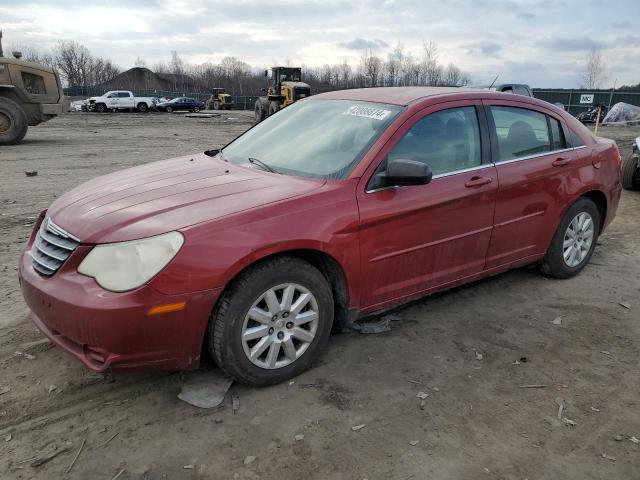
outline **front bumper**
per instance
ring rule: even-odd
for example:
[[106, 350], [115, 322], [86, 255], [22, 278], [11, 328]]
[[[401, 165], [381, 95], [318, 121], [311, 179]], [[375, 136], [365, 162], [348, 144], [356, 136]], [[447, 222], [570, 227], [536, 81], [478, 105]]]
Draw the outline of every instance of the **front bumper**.
[[[19, 276], [23, 296], [33, 315], [34, 324], [52, 341], [96, 372], [111, 368], [132, 367], [154, 367], [172, 370], [185, 370], [198, 368], [205, 330], [213, 306], [221, 290], [210, 290], [179, 295], [165, 295], [146, 285], [130, 292], [116, 293], [105, 291], [91, 278], [77, 273], [76, 268], [92, 247], [81, 245], [52, 277], [43, 277], [32, 268], [31, 239], [20, 259]], [[153, 315], [149, 315], [150, 307], [186, 302], [183, 310]]]

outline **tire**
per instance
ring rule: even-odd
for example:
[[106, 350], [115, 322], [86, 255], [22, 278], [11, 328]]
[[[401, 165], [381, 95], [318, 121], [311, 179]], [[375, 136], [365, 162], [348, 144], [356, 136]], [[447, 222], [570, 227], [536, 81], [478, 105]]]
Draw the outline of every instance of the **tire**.
[[281, 105], [280, 102], [275, 101], [271, 101], [269, 105], [269, 115], [272, 115], [281, 109]]
[[28, 127], [28, 122], [26, 114], [19, 104], [8, 98], [0, 97], [0, 145], [11, 145], [18, 144], [25, 137]]
[[213, 105], [213, 109], [216, 110], [220, 110], [220, 102], [218, 101], [214, 101]]
[[256, 102], [254, 107], [255, 121], [257, 123], [261, 122], [266, 117], [266, 113], [267, 113], [263, 107], [263, 102], [259, 98]]
[[[545, 257], [542, 262], [541, 268], [542, 272], [553, 277], [561, 279], [571, 278], [579, 273], [589, 261], [595, 248], [600, 231], [601, 217], [599, 209], [591, 199], [582, 196], [567, 210], [555, 233]], [[587, 247], [586, 239], [589, 234], [589, 227], [586, 222], [579, 227], [579, 218], [587, 219], [591, 218], [590, 242]], [[584, 232], [575, 237], [569, 237], [569, 227], [574, 221], [578, 222], [572, 228], [575, 234], [575, 227], [578, 226], [578, 232]], [[568, 243], [572, 238], [576, 239], [572, 245], [565, 246], [565, 235]], [[580, 252], [573, 258], [571, 253], [576, 250]], [[567, 262], [564, 258], [566, 253], [569, 257]], [[577, 250], [574, 245], [580, 245]], [[570, 263], [572, 259], [576, 264]]]
[[[265, 261], [247, 270], [239, 276], [222, 296], [212, 314], [207, 331], [206, 344], [211, 355], [222, 370], [240, 383], [251, 386], [264, 386], [279, 383], [292, 378], [309, 368], [326, 346], [333, 323], [333, 299], [330, 286], [321, 272], [310, 264], [298, 258], [285, 256]], [[309, 292], [312, 296], [301, 312], [289, 317], [287, 310], [280, 310], [285, 304], [285, 284], [300, 295], [293, 297], [293, 306]], [[271, 312], [264, 300], [259, 300], [271, 290], [277, 292], [280, 287], [281, 297], [275, 297], [278, 313], [270, 318]], [[252, 340], [243, 341], [243, 332], [254, 328], [267, 329]], [[249, 356], [260, 342], [268, 346], [252, 361]], [[249, 309], [263, 312], [259, 323], [249, 318]], [[313, 318], [316, 311], [315, 319], [294, 327], [293, 321], [304, 318]], [[272, 351], [280, 365], [275, 365], [269, 360]], [[305, 329], [304, 342], [296, 337], [302, 334]]]
[[105, 113], [107, 109], [105, 104], [100, 103], [95, 106], [95, 110], [99, 113]]
[[171, 113], [173, 111], [172, 107], [169, 106], [165, 108], [165, 110], [167, 113]]
[[196, 107], [192, 110], [197, 113], [200, 112], [200, 108], [198, 107]]
[[621, 175], [621, 182], [624, 189], [629, 190], [640, 190], [640, 156], [632, 154], [624, 160]]
[[139, 103], [137, 107], [137, 111], [141, 113], [145, 113], [148, 112], [148, 107], [146, 103]]

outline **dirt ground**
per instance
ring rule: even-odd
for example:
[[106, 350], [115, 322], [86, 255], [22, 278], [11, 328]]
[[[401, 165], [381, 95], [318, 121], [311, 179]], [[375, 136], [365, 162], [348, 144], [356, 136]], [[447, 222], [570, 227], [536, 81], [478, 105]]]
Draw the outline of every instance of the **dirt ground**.
[[[208, 149], [225, 143], [251, 124], [246, 112], [231, 112], [220, 119], [192, 119], [180, 115], [68, 114], [30, 130], [23, 144], [0, 149], [1, 192], [0, 251], [0, 479], [114, 479], [171, 479], [530, 479], [640, 479], [640, 445], [630, 438], [640, 439], [640, 193], [624, 192], [616, 220], [601, 238], [590, 265], [578, 277], [564, 282], [545, 278], [530, 266], [428, 298], [393, 313], [393, 331], [377, 335], [335, 334], [318, 364], [293, 382], [259, 390], [233, 385], [221, 410], [200, 410], [176, 399], [184, 381], [212, 370], [211, 364], [189, 374], [140, 373], [115, 376], [94, 374], [56, 347], [45, 344], [30, 346], [24, 344], [43, 338], [30, 321], [18, 287], [16, 262], [38, 212], [64, 191], [93, 177], [132, 165]], [[639, 129], [608, 129], [601, 134], [616, 139], [626, 155]], [[241, 407], [233, 413], [230, 393], [238, 394]], [[70, 472], [69, 467], [84, 440], [84, 446]], [[26, 170], [38, 170], [38, 176], [25, 177]], [[545, 385], [540, 388], [525, 388], [521, 385]], [[420, 391], [428, 394], [421, 406]], [[565, 406], [558, 420], [559, 402]], [[56, 452], [56, 457], [37, 465]]]

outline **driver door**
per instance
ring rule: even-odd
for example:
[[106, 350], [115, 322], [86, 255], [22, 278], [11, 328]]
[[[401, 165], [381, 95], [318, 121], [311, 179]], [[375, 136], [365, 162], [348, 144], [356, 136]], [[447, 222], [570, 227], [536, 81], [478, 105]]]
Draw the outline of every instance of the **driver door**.
[[430, 107], [418, 113], [403, 124], [381, 151], [376, 163], [380, 163], [375, 173], [383, 171], [389, 159], [400, 158], [420, 161], [429, 164], [434, 178], [426, 185], [387, 187], [375, 184], [375, 174], [362, 178], [366, 183], [359, 185], [358, 200], [360, 215], [360, 239], [362, 274], [365, 284], [362, 295], [362, 311], [373, 310], [389, 303], [402, 300], [477, 274], [483, 271], [492, 230], [497, 188], [496, 168], [490, 163], [489, 146], [486, 123], [480, 121], [482, 112], [480, 101], [457, 101]]

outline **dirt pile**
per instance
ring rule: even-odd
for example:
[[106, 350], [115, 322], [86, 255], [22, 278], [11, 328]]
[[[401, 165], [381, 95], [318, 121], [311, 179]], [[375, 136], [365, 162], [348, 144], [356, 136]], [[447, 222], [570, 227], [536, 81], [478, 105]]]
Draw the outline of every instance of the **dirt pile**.
[[205, 88], [201, 83], [189, 76], [184, 74], [162, 74], [156, 73], [146, 68], [134, 67], [118, 75], [109, 81], [99, 86], [107, 90], [162, 90], [173, 91], [177, 90], [192, 91], [199, 91]]

